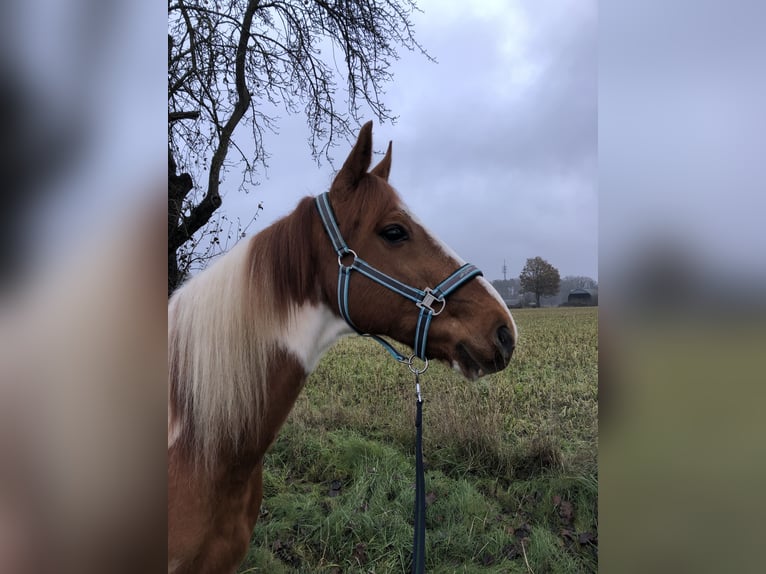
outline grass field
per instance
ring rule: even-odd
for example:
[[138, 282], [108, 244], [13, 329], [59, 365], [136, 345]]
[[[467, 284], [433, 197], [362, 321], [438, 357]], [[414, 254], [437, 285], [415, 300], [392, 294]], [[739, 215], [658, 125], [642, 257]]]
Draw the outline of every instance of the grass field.
[[[427, 572], [594, 572], [597, 568], [597, 400], [598, 312], [596, 308], [514, 310], [521, 337], [509, 369], [471, 384], [441, 364], [431, 366], [421, 379], [424, 397], [424, 453], [426, 464]], [[280, 436], [265, 460], [263, 509], [240, 573], [269, 572], [383, 573], [410, 571], [414, 490], [414, 384], [412, 375], [370, 340], [354, 337], [340, 342], [326, 356], [308, 382]]]

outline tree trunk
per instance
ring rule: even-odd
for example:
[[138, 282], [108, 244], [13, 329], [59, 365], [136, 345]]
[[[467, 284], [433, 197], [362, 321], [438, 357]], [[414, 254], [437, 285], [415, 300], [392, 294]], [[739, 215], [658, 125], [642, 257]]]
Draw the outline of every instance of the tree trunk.
[[183, 279], [183, 277], [178, 266], [176, 252], [174, 251], [168, 253], [168, 300], [175, 289], [179, 286]]
[[176, 175], [176, 164], [169, 149], [168, 196], [168, 298], [183, 280], [183, 275], [179, 268], [177, 258], [177, 250], [187, 238], [180, 237], [182, 228], [182, 212], [183, 200], [193, 187], [193, 182], [191, 176], [185, 173]]

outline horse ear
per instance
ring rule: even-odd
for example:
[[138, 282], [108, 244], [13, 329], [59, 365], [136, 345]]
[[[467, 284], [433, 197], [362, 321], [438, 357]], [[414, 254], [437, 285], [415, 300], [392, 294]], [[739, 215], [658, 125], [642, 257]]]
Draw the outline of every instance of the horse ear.
[[369, 168], [372, 157], [372, 121], [368, 121], [361, 129], [356, 143], [335, 178], [332, 187], [344, 190], [355, 188]]
[[392, 143], [390, 140], [385, 156], [375, 167], [371, 172], [373, 174], [378, 176], [387, 181], [389, 176], [391, 165]]

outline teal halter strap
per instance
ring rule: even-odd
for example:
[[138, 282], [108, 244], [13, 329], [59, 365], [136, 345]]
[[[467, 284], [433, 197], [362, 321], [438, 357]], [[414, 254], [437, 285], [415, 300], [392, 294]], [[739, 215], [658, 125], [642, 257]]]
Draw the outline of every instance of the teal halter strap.
[[[414, 355], [427, 362], [426, 352], [428, 332], [433, 318], [444, 310], [447, 296], [475, 277], [483, 275], [481, 271], [471, 263], [462, 266], [433, 288], [419, 289], [405, 284], [373, 267], [362, 259], [347, 245], [342, 236], [329, 200], [329, 195], [326, 191], [315, 199], [320, 218], [338, 256], [339, 274], [337, 294], [340, 313], [349, 325], [358, 333], [372, 338], [382, 345], [397, 361], [409, 364], [412, 369], [411, 359], [399, 353], [389, 342], [378, 336], [364, 333], [357, 328], [351, 319], [348, 300], [349, 289], [352, 272], [356, 271], [362, 275], [412, 301], [420, 309], [414, 340]], [[344, 260], [351, 258], [350, 264], [344, 266]]]

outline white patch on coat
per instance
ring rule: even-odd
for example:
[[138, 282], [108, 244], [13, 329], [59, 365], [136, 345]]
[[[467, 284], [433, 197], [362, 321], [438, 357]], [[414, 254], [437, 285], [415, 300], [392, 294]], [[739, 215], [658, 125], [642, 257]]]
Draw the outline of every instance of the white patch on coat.
[[477, 279], [480, 284], [487, 290], [490, 295], [496, 299], [502, 308], [506, 310], [512, 330], [514, 344], [518, 339], [518, 329], [511, 313], [506, 304], [495, 288], [483, 277], [478, 277]]
[[337, 341], [342, 337], [352, 333], [350, 326], [341, 318], [334, 314], [330, 308], [323, 304], [318, 305], [306, 304], [290, 312], [290, 319], [284, 334], [280, 337], [282, 345], [299, 360], [307, 373], [313, 372], [323, 354]]
[[407, 206], [402, 203], [399, 208], [410, 217], [415, 224], [419, 225], [441, 250], [444, 254], [455, 262], [456, 268], [460, 267], [466, 263], [455, 251], [430, 231], [426, 225], [415, 215], [411, 212]]
[[168, 427], [167, 432], [168, 448], [169, 450], [176, 441], [180, 435], [180, 426], [177, 421], [178, 420], [174, 420], [171, 405], [169, 400], [168, 403]]
[[[421, 226], [426, 233], [436, 244], [446, 256], [452, 259], [456, 262], [456, 267], [460, 267], [466, 263], [457, 253], [428, 229], [422, 221], [417, 218], [404, 204], [400, 204], [400, 209], [408, 215], [417, 225]], [[502, 309], [506, 310], [511, 327], [514, 343], [518, 338], [518, 330], [516, 324], [508, 307], [494, 287], [483, 277], [477, 277], [478, 282], [486, 289], [489, 294], [497, 300]]]

